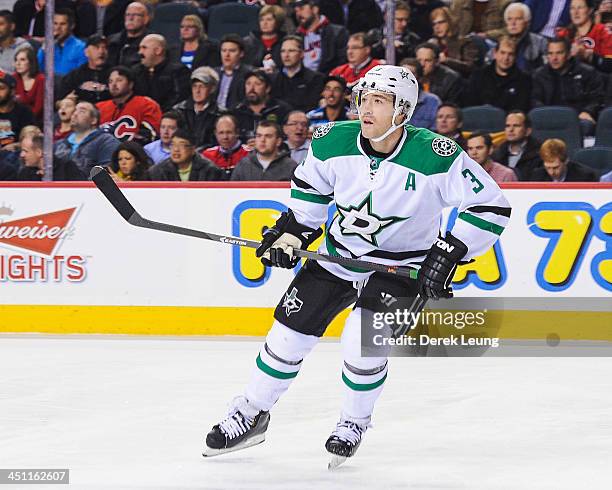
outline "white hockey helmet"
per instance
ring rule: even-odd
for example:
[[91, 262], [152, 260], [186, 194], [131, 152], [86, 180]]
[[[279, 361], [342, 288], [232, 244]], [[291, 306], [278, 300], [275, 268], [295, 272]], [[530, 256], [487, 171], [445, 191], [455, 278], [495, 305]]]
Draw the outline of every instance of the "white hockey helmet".
[[[419, 90], [418, 83], [415, 76], [409, 69], [392, 65], [378, 65], [366, 73], [355, 85], [352, 90], [351, 107], [358, 115], [363, 94], [369, 91], [377, 91], [394, 95], [394, 110], [391, 127], [381, 136], [373, 140], [375, 141], [381, 141], [398, 128], [410, 120], [413, 114], [417, 103]], [[396, 126], [396, 118], [403, 113], [407, 118], [400, 124]]]

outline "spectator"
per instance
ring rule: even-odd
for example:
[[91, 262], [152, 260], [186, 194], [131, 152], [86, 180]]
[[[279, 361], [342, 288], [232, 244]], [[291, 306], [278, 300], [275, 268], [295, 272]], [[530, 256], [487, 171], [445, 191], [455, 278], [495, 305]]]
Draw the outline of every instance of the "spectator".
[[299, 163], [303, 162], [307, 154], [311, 141], [308, 137], [309, 122], [305, 113], [295, 109], [288, 114], [283, 127], [283, 131], [286, 137], [286, 143], [290, 151], [290, 157], [294, 162]]
[[151, 19], [148, 9], [143, 3], [137, 2], [131, 2], [125, 10], [124, 19], [124, 29], [120, 32], [113, 34], [109, 37], [109, 62], [111, 66], [120, 65], [131, 67], [137, 65], [140, 61], [139, 48], [141, 40], [148, 34], [148, 26]]
[[[16, 179], [22, 181], [41, 181], [45, 173], [43, 151], [43, 143], [44, 139], [42, 135], [26, 136], [21, 143], [20, 157], [23, 164], [19, 170]], [[53, 181], [81, 181], [86, 180], [86, 176], [79, 170], [75, 163], [70, 160], [53, 156]]]
[[17, 50], [24, 46], [29, 46], [29, 44], [23, 37], [15, 37], [15, 19], [13, 13], [8, 10], [0, 10], [0, 70], [9, 73], [14, 70], [14, 61]]
[[562, 140], [556, 139], [547, 139], [542, 145], [540, 149], [540, 156], [543, 162], [543, 167], [537, 168], [531, 173], [531, 181], [560, 182], [598, 182], [597, 174], [589, 168], [575, 162], [569, 161], [566, 144]]
[[460, 74], [448, 67], [440, 64], [440, 52], [438, 46], [431, 43], [423, 43], [417, 47], [416, 52], [417, 59], [422, 69], [421, 82], [422, 80], [421, 88], [427, 92], [433, 93], [439, 97], [444, 103], [459, 103], [464, 87]]
[[336, 76], [328, 76], [325, 80], [322, 95], [324, 104], [320, 107], [312, 110], [306, 113], [311, 125], [311, 128], [334, 121], [343, 121], [348, 119], [346, 100], [347, 83], [344, 78]]
[[492, 160], [491, 155], [493, 151], [493, 146], [491, 137], [488, 133], [477, 131], [468, 136], [467, 141], [467, 154], [486, 171], [496, 183], [517, 181], [517, 177], [513, 170], [506, 166]]
[[84, 175], [88, 176], [92, 168], [97, 165], [106, 165], [110, 163], [113, 151], [118, 147], [119, 141], [109, 134], [98, 128], [100, 116], [98, 109], [91, 102], [78, 102], [71, 118], [71, 127], [73, 131], [69, 136], [55, 144], [54, 155], [61, 158], [72, 160], [79, 168]]
[[183, 63], [189, 70], [193, 70], [201, 66], [217, 66], [220, 64], [219, 47], [215, 41], [208, 39], [203, 23], [199, 16], [190, 14], [184, 16], [181, 21], [180, 28], [180, 36], [181, 44], [177, 47], [171, 48], [169, 58], [174, 61]]
[[134, 74], [128, 67], [118, 66], [111, 69], [109, 77], [109, 91], [112, 99], [100, 102], [96, 105], [100, 112], [100, 122], [105, 130], [121, 141], [134, 140], [144, 145], [156, 139], [159, 131], [159, 126], [162, 112], [157, 102], [148, 97], [134, 95]]
[[375, 0], [318, 0], [321, 13], [327, 17], [331, 23], [344, 26], [351, 34], [359, 32], [366, 32], [371, 29], [380, 27], [384, 21], [381, 11]]
[[349, 88], [351, 87], [373, 67], [382, 64], [380, 60], [371, 58], [371, 44], [370, 40], [366, 34], [360, 32], [350, 35], [346, 48], [347, 60], [348, 62], [333, 69], [329, 74], [333, 76], [339, 76], [345, 79]]
[[149, 34], [142, 39], [139, 48], [139, 54], [142, 60], [134, 69], [136, 81], [136, 94], [148, 96], [157, 102], [164, 111], [169, 109], [176, 104], [186, 99], [189, 95], [189, 81], [190, 73], [188, 68], [181, 63], [170, 61], [167, 56], [167, 46], [165, 38], [158, 34]]
[[465, 36], [471, 33], [475, 33], [483, 37], [495, 37], [501, 34], [501, 30], [503, 27], [503, 16], [504, 10], [512, 0], [452, 0], [450, 10], [452, 16], [455, 24], [459, 29], [457, 34], [461, 37]]
[[244, 45], [241, 37], [234, 34], [230, 34], [223, 36], [220, 43], [221, 66], [216, 68], [219, 78], [219, 87], [217, 95], [217, 105], [220, 110], [225, 110], [230, 108], [237, 104], [244, 99], [244, 78], [246, 74], [252, 70], [252, 67], [242, 62], [244, 55]]
[[39, 70], [37, 60], [34, 51], [28, 43], [19, 48], [15, 54], [15, 70], [14, 77], [16, 81], [15, 95], [18, 101], [28, 107], [32, 111], [34, 118], [38, 121], [42, 121], [44, 98], [44, 89], [45, 77]]
[[446, 6], [441, 0], [409, 0], [409, 4], [411, 9], [411, 14], [409, 27], [414, 32], [423, 40], [430, 39], [433, 33], [430, 18], [431, 12], [435, 9]]
[[[125, 15], [126, 9], [133, 0], [104, 0], [96, 2], [99, 10], [103, 11], [103, 35], [108, 36], [121, 32], [124, 27]], [[107, 6], [103, 5], [109, 3]]]
[[[86, 62], [87, 60], [84, 53], [85, 47], [85, 43], [73, 35], [75, 20], [73, 11], [68, 9], [57, 9], [54, 15], [53, 34], [55, 42], [54, 53], [54, 66], [55, 74], [62, 76]], [[38, 60], [41, 70], [44, 71], [45, 67], [45, 56], [44, 49], [42, 46], [38, 52]]]
[[183, 119], [179, 113], [175, 111], [170, 111], [162, 114], [160, 125], [160, 138], [144, 146], [145, 151], [154, 164], [158, 163], [170, 157], [170, 145], [172, 137], [177, 130], [177, 129], [182, 128], [183, 123]]
[[245, 54], [245, 62], [256, 67], [264, 67], [268, 71], [281, 66], [281, 42], [286, 33], [281, 30], [285, 16], [285, 12], [283, 8], [277, 5], [264, 5], [259, 12], [259, 29], [252, 31], [249, 35], [244, 38]]
[[479, 60], [480, 52], [479, 48], [469, 36], [464, 36], [460, 37], [457, 33], [458, 29], [454, 24], [448, 8], [444, 7], [432, 11], [431, 16], [431, 20], [433, 32], [433, 36], [428, 42], [437, 45], [440, 50], [440, 62], [465, 76], [469, 76], [472, 70]]
[[15, 143], [20, 132], [23, 127], [34, 123], [33, 115], [30, 109], [16, 100], [15, 93], [16, 80], [9, 73], [0, 72], [0, 148], [12, 152], [15, 148]]
[[70, 94], [74, 94], [81, 101], [86, 101], [94, 104], [101, 101], [110, 99], [110, 94], [107, 83], [111, 66], [108, 63], [108, 41], [106, 37], [96, 34], [94, 34], [87, 39], [85, 53], [88, 61], [70, 72], [62, 79], [57, 95], [57, 99], [62, 99]]
[[492, 153], [492, 159], [513, 169], [519, 180], [524, 181], [530, 180], [530, 176], [534, 169], [542, 166], [542, 162], [540, 158], [539, 152], [541, 144], [531, 134], [532, 130], [530, 118], [524, 113], [517, 110], [511, 112], [506, 116], [505, 127], [505, 141]]
[[599, 109], [604, 97], [604, 86], [602, 77], [595, 69], [570, 57], [570, 49], [569, 42], [562, 38], [556, 38], [548, 42], [548, 65], [542, 66], [533, 73], [532, 107], [538, 107], [546, 105], [559, 105], [572, 107], [577, 111], [583, 136], [593, 135]]
[[140, 144], [131, 141], [127, 141], [119, 144], [112, 155], [110, 165], [107, 167], [110, 174], [115, 181], [145, 181], [150, 180], [148, 170], [153, 164], [151, 160]]
[[71, 118], [76, 108], [76, 98], [69, 96], [56, 103], [59, 123], [54, 129], [54, 134], [53, 139], [54, 143], [66, 138], [72, 131], [71, 124]]
[[346, 62], [346, 46], [348, 38], [348, 31], [342, 26], [330, 23], [329, 19], [321, 14], [317, 0], [295, 0], [294, 5], [296, 18], [299, 24], [296, 33], [304, 37], [304, 65], [308, 68], [325, 74], [334, 68]]
[[213, 69], [209, 67], [200, 67], [193, 71], [191, 75], [191, 97], [175, 106], [174, 109], [181, 117], [184, 123], [184, 128], [194, 136], [197, 148], [211, 146], [214, 142], [213, 134], [215, 121], [219, 115], [219, 111], [215, 99], [215, 93], [218, 86], [219, 80], [217, 72]]
[[232, 110], [232, 114], [237, 118], [242, 141], [246, 141], [248, 146], [252, 146], [252, 140], [255, 135], [255, 131], [260, 121], [267, 120], [277, 123], [283, 120], [291, 108], [286, 102], [271, 97], [271, 82], [269, 77], [262, 69], [249, 72], [245, 78], [245, 86], [246, 100], [240, 103]]
[[475, 71], [468, 81], [465, 100], [466, 105], [481, 105], [488, 104], [501, 108], [506, 112], [517, 109], [526, 112], [530, 109], [531, 87], [531, 77], [520, 70], [515, 64], [516, 54], [516, 46], [512, 38], [508, 36], [502, 36], [499, 41], [497, 46], [493, 51], [494, 60], [482, 68]]
[[551, 38], [555, 37], [555, 29], [569, 24], [569, 10], [570, 0], [524, 0], [524, 3], [530, 8], [532, 15], [532, 19], [530, 27], [531, 31], [542, 35], [547, 38]]
[[153, 166], [149, 171], [150, 180], [161, 181], [211, 181], [222, 180], [224, 176], [223, 171], [216, 166], [209, 160], [204, 158], [196, 153], [195, 140], [190, 133], [182, 129], [178, 129], [172, 138], [170, 149], [171, 149], [171, 154], [169, 158]]
[[303, 40], [300, 36], [290, 35], [283, 40], [281, 50], [282, 67], [274, 80], [272, 87], [272, 96], [288, 103], [293, 109], [305, 111], [317, 105], [324, 82], [324, 76], [319, 72], [308, 69], [303, 64], [304, 55], [303, 46]]
[[441, 135], [449, 138], [453, 140], [463, 149], [467, 152], [467, 142], [461, 133], [461, 129], [463, 122], [461, 109], [456, 104], [448, 103], [442, 103], [438, 109], [436, 117], [436, 132]]
[[595, 62], [596, 58], [608, 58], [612, 57], [612, 31], [608, 31], [605, 25], [594, 21], [594, 0], [571, 0], [570, 5], [570, 14], [571, 24], [566, 28], [560, 28], [556, 31], [558, 36], [567, 38], [571, 43], [571, 55], [579, 60], [587, 63], [591, 63]]
[[[42, 43], [45, 35], [45, 8], [46, 0], [17, 0], [14, 4], [13, 9], [13, 13], [16, 23], [15, 32], [17, 36], [22, 36], [28, 38], [32, 38], [36, 41]], [[71, 0], [55, 0], [55, 7], [56, 11], [62, 9], [71, 7]]]
[[[404, 58], [414, 56], [415, 47], [421, 42], [421, 38], [415, 33], [408, 29], [411, 13], [409, 5], [405, 2], [401, 0], [396, 3], [394, 18], [394, 34], [395, 58], [396, 62]], [[386, 28], [384, 24], [383, 26], [372, 29], [367, 33], [371, 40], [372, 46], [372, 56], [375, 58], [386, 59]]]
[[225, 174], [225, 180], [229, 180], [234, 169], [241, 159], [248, 155], [251, 149], [242, 143], [239, 139], [238, 124], [236, 118], [231, 115], [227, 114], [219, 117], [216, 122], [215, 127], [215, 135], [218, 145], [213, 147], [208, 148], [201, 153], [202, 156], [212, 161], [215, 165], [223, 170]]
[[547, 40], [543, 36], [529, 31], [531, 19], [531, 10], [525, 3], [515, 2], [509, 5], [504, 12], [504, 20], [505, 24], [504, 35], [508, 35], [513, 38], [517, 45], [516, 52], [516, 63], [518, 68], [528, 73], [530, 73], [544, 64], [547, 50]]
[[289, 152], [281, 152], [282, 139], [280, 127], [276, 123], [269, 121], [261, 121], [258, 125], [256, 130], [255, 145], [255, 150], [241, 160], [234, 170], [231, 179], [233, 181], [289, 181], [292, 177], [297, 164], [288, 156]]
[[[434, 94], [419, 90], [417, 102], [412, 116], [409, 122], [412, 126], [426, 128], [432, 130], [436, 130], [436, 117], [437, 111], [442, 101]], [[419, 83], [422, 75], [422, 69], [416, 58], [407, 58], [398, 63], [403, 67], [408, 69], [412, 72]]]

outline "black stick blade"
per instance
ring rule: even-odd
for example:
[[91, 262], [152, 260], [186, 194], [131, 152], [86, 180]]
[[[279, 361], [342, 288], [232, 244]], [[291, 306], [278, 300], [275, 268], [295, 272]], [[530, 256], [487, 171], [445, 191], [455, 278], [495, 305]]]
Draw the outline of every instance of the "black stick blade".
[[136, 214], [136, 211], [119, 188], [108, 172], [102, 166], [94, 166], [90, 173], [90, 178], [111, 204], [121, 215], [128, 223], [132, 217]]

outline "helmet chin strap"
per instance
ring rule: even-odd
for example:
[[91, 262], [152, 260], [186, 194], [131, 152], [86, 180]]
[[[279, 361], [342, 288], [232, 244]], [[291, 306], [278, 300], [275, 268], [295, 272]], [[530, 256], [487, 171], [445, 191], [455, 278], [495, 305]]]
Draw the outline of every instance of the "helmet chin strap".
[[396, 118], [402, 113], [402, 107], [396, 107], [393, 116], [391, 125], [385, 133], [380, 136], [376, 138], [371, 138], [371, 141], [378, 142], [382, 141], [392, 133], [399, 128], [403, 126], [403, 123], [397, 126], [395, 123]]

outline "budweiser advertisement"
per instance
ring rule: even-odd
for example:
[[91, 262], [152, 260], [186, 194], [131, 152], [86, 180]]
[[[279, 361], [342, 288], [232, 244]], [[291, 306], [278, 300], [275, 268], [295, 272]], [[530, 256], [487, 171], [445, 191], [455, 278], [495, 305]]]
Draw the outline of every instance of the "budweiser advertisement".
[[81, 255], [62, 253], [62, 245], [66, 238], [74, 235], [75, 231], [74, 223], [81, 207], [76, 206], [38, 214], [19, 217], [17, 209], [3, 203], [0, 207], [0, 248], [4, 249], [0, 255], [0, 281], [7, 282], [80, 282], [86, 278], [86, 258]]

